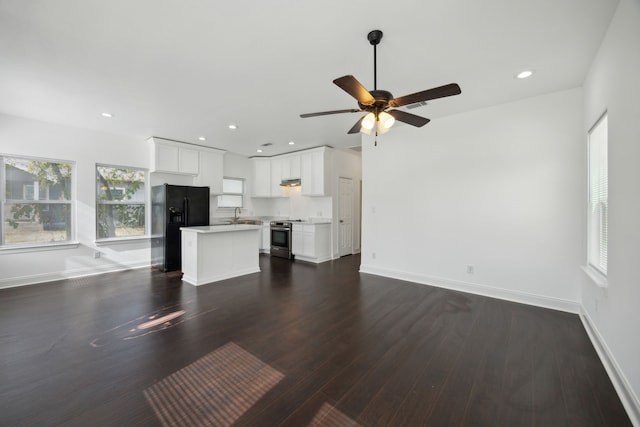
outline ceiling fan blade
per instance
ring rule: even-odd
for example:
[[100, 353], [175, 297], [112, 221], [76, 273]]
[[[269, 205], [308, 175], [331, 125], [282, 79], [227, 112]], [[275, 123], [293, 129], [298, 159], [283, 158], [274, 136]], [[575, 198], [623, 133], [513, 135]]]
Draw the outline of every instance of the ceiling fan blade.
[[361, 128], [361, 123], [364, 118], [367, 115], [365, 115], [357, 121], [355, 125], [348, 131], [348, 134], [355, 134], [360, 132]]
[[332, 82], [348, 93], [357, 100], [360, 104], [365, 105], [373, 105], [375, 101], [374, 97], [371, 94], [355, 77], [351, 75], [347, 75], [336, 79]]
[[391, 110], [387, 112], [397, 120], [417, 127], [421, 127], [430, 122], [430, 119], [419, 116], [400, 110]]
[[389, 102], [389, 107], [399, 107], [419, 102], [451, 96], [460, 94], [461, 90], [458, 84], [454, 83], [411, 94], [394, 99]]
[[360, 112], [363, 110], [355, 109], [346, 109], [342, 110], [337, 110], [321, 112], [311, 113], [301, 114], [300, 117], [303, 118], [313, 117], [327, 115], [346, 113], [351, 113]]

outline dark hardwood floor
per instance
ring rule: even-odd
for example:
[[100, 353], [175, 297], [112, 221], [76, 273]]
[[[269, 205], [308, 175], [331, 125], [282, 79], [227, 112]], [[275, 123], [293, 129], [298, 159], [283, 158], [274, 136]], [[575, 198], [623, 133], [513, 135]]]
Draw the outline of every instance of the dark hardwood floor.
[[183, 284], [177, 275], [144, 269], [0, 290], [0, 426], [236, 425], [241, 426], [623, 426], [631, 424], [580, 322], [575, 315], [359, 273], [360, 257], [352, 256], [318, 265], [260, 256], [262, 272], [199, 287]]

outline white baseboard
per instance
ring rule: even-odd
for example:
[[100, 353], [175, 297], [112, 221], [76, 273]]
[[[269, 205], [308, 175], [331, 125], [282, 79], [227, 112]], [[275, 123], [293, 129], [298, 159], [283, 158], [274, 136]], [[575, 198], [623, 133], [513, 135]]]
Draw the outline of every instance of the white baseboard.
[[580, 318], [587, 333], [606, 370], [631, 421], [634, 426], [640, 426], [640, 402], [619, 366], [616, 360], [586, 311], [582, 310], [580, 314]]
[[29, 285], [53, 281], [101, 274], [139, 268], [150, 267], [150, 262], [133, 262], [129, 263], [123, 263], [99, 265], [89, 267], [65, 270], [61, 271], [22, 276], [5, 279], [0, 279], [0, 289]]
[[191, 276], [187, 274], [183, 274], [182, 280], [185, 282], [195, 286], [198, 286], [212, 283], [248, 274], [257, 273], [261, 271], [258, 265], [257, 267], [250, 267], [238, 270], [230, 271], [226, 272], [222, 274], [217, 274], [209, 276], [199, 278]]
[[443, 288], [464, 292], [521, 303], [577, 314], [581, 313], [581, 307], [578, 302], [532, 294], [463, 281], [433, 277], [421, 274], [407, 272], [390, 269], [369, 265], [362, 264], [359, 272], [372, 274], [396, 279]]
[[296, 255], [294, 260], [298, 260], [317, 264], [332, 260], [332, 257], [329, 255], [322, 257], [318, 258], [314, 258], [308, 257], [301, 255]]

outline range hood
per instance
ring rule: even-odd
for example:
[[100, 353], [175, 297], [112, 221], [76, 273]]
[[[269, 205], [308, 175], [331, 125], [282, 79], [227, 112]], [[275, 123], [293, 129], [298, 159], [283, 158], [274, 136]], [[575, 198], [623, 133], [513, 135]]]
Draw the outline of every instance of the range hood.
[[290, 187], [294, 187], [302, 185], [301, 184], [301, 180], [300, 178], [297, 178], [293, 179], [283, 179], [280, 184], [280, 186]]

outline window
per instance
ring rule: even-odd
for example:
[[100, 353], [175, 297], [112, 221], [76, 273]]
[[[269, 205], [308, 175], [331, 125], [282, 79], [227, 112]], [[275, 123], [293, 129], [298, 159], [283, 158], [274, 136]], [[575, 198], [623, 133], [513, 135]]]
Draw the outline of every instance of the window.
[[72, 191], [73, 162], [8, 156], [0, 156], [0, 162], [2, 166], [0, 183], [4, 189], [4, 196], [1, 200], [0, 214], [1, 220], [0, 245], [5, 247], [59, 243], [71, 241], [73, 232], [72, 215], [73, 206]]
[[588, 264], [606, 276], [607, 270], [608, 226], [608, 121], [606, 112], [591, 129], [588, 136], [589, 192], [588, 231]]
[[145, 235], [145, 212], [146, 194], [145, 181], [146, 171], [141, 169], [103, 165], [96, 165], [96, 239], [121, 238]]
[[243, 207], [244, 180], [239, 178], [223, 178], [223, 194], [218, 196], [218, 208], [228, 208]]

